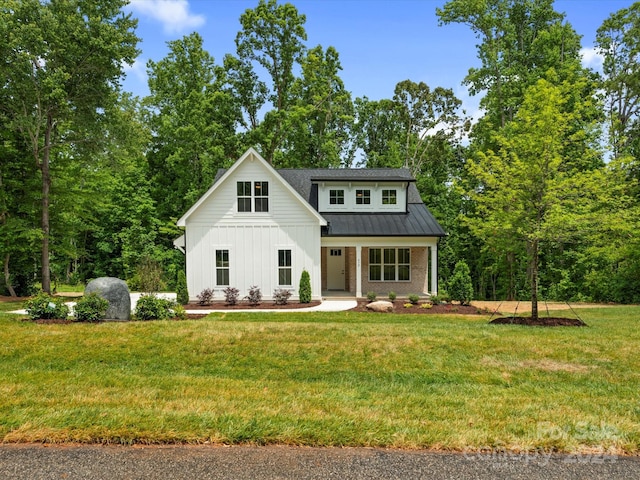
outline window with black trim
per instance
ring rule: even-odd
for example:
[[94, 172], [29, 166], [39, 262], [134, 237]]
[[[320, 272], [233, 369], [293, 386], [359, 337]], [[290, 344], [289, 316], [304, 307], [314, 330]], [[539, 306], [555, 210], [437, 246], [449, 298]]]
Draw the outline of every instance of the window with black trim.
[[368, 205], [371, 203], [370, 190], [366, 189], [356, 189], [356, 204], [361, 205]]
[[344, 203], [344, 190], [339, 190], [335, 189], [337, 190], [329, 190], [329, 203], [332, 205], [343, 205]]
[[229, 286], [229, 250], [216, 250], [216, 285], [221, 286]]
[[268, 197], [269, 193], [268, 188], [268, 182], [262, 181], [260, 182], [254, 182], [255, 211], [256, 212], [269, 212], [269, 201]]
[[251, 212], [251, 206], [252, 202], [251, 195], [251, 182], [243, 181], [238, 181], [237, 184], [238, 210], [238, 212]]
[[383, 189], [382, 192], [382, 204], [385, 205], [395, 205], [397, 202], [397, 191], [394, 189]]
[[292, 286], [292, 271], [291, 250], [284, 249], [282, 250], [278, 250], [278, 285], [283, 286]]
[[267, 181], [261, 181], [253, 182], [253, 190], [251, 181], [238, 181], [237, 186], [238, 212], [252, 212], [252, 203], [254, 212], [269, 212], [269, 186]]
[[369, 281], [410, 281], [410, 248], [387, 248], [383, 249], [377, 248], [371, 248], [369, 251]]

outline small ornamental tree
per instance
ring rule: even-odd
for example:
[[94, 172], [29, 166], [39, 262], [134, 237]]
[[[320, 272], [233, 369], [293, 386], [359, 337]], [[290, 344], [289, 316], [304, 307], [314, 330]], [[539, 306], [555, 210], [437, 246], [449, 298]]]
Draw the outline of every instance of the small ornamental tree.
[[473, 295], [473, 285], [468, 265], [463, 260], [456, 263], [453, 274], [448, 284], [448, 290], [452, 299], [458, 301], [463, 305], [468, 305], [472, 299]]
[[177, 303], [181, 305], [185, 305], [189, 303], [189, 295], [187, 285], [185, 272], [181, 270], [178, 272], [177, 279], [176, 289], [177, 299]]
[[299, 286], [299, 299], [300, 303], [311, 303], [311, 289], [310, 276], [308, 271], [303, 270], [301, 276]]

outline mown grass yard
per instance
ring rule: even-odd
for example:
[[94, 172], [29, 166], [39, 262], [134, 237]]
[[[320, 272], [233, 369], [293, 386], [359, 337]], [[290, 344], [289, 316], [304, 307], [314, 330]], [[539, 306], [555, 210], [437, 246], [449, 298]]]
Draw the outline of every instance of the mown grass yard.
[[487, 325], [488, 316], [391, 315], [358, 313], [219, 313], [202, 320], [87, 324], [43, 325], [21, 320], [19, 316], [0, 313], [0, 439], [5, 442], [78, 442], [133, 443], [189, 442], [373, 446], [453, 449], [484, 448], [539, 449], [562, 451], [596, 451], [638, 453], [640, 442], [640, 328], [640, 307], [612, 307], [579, 311], [589, 328], [545, 328]]

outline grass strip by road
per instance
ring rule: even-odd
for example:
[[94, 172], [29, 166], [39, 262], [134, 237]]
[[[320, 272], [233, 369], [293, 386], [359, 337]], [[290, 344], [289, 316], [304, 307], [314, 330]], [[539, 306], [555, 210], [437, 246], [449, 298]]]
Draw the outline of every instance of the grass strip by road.
[[640, 359], [638, 355], [640, 306], [580, 310], [587, 328], [545, 328], [487, 325], [487, 316], [386, 315], [349, 312], [333, 313], [217, 313], [203, 320], [88, 324], [42, 325], [22, 321], [14, 315], [0, 313], [0, 440], [7, 442], [178, 443], [229, 443], [372, 446], [458, 450], [480, 448], [539, 449], [559, 451], [597, 451], [638, 453], [640, 442]]

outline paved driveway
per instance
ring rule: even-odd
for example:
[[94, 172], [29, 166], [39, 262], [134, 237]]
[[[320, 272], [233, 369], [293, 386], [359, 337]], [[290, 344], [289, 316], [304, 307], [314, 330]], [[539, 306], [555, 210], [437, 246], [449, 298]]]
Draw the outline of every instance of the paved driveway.
[[87, 446], [1, 445], [0, 450], [0, 478], [7, 480], [20, 479], [40, 480], [147, 479], [178, 480], [189, 479], [290, 480], [329, 479], [355, 480], [366, 479], [453, 479], [457, 480], [478, 479], [541, 480], [640, 479], [640, 457], [629, 457], [522, 455], [500, 455], [450, 454], [416, 451], [355, 448], [315, 448], [275, 446], [263, 447], [238, 446], [232, 447], [188, 446], [141, 447]]

